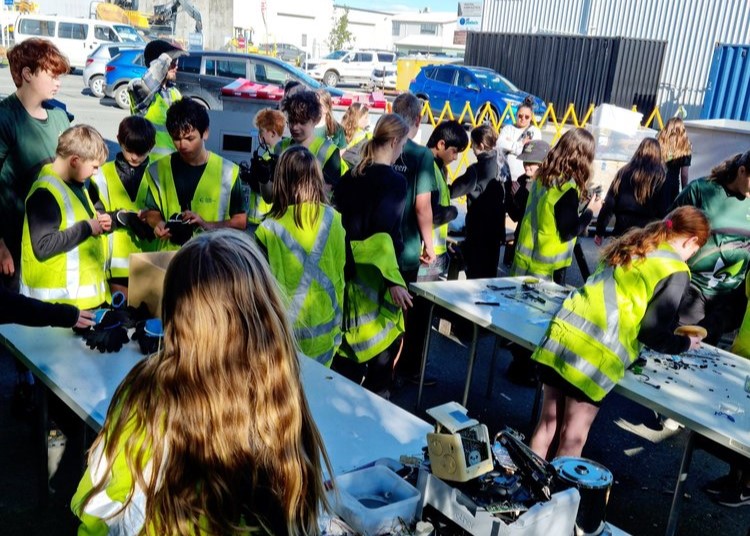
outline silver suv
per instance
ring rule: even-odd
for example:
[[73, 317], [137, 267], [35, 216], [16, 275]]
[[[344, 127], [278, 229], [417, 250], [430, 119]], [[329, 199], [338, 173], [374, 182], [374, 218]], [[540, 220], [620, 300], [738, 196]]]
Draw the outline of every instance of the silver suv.
[[373, 50], [352, 50], [347, 52], [342, 56], [336, 59], [324, 59], [309, 69], [308, 73], [314, 78], [321, 81], [332, 88], [341, 83], [369, 84], [373, 70], [382, 66], [393, 63], [396, 59], [396, 54], [393, 52]]

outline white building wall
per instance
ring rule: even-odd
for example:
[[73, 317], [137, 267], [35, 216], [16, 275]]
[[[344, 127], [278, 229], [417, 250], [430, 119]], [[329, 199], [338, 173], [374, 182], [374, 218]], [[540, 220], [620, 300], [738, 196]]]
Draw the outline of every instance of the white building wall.
[[697, 118], [701, 109], [715, 43], [750, 44], [750, 3], [746, 0], [564, 0], [495, 0], [484, 2], [485, 8], [482, 27], [484, 31], [511, 33], [563, 33], [663, 40], [668, 42], [657, 100], [666, 116], [674, 114], [680, 105], [684, 105], [689, 118]]
[[333, 0], [265, 0], [266, 8], [265, 20], [261, 13], [261, 0], [234, 0], [233, 12], [235, 27], [252, 28], [254, 32], [254, 40], [256, 45], [267, 42], [272, 43], [291, 43], [314, 55], [327, 50], [326, 40], [332, 24], [333, 8]]
[[[349, 29], [355, 37], [354, 46], [361, 48], [374, 48], [386, 50], [393, 50], [392, 25], [392, 13], [349, 8]], [[336, 17], [343, 15], [345, 6], [336, 4], [334, 7], [334, 12]]]

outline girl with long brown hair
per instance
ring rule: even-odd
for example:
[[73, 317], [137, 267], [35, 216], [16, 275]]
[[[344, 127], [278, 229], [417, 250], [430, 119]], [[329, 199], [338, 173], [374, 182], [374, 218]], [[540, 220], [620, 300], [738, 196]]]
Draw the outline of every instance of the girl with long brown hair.
[[672, 200], [664, 197], [663, 188], [666, 175], [659, 142], [652, 138], [645, 138], [639, 145], [633, 156], [627, 164], [617, 172], [606, 196], [597, 220], [595, 243], [601, 245], [608, 224], [613, 216], [616, 218], [612, 236], [620, 236], [632, 227], [642, 227], [650, 222], [663, 217], [667, 212]]
[[335, 119], [333, 115], [333, 103], [330, 93], [324, 89], [319, 89], [315, 91], [322, 109], [322, 115], [314, 131], [315, 135], [331, 141], [340, 149], [346, 148], [347, 144], [344, 128]]
[[[710, 230], [708, 220], [701, 211], [692, 207], [680, 207], [669, 214], [662, 220], [648, 224], [645, 228], [631, 230], [605, 247], [598, 267], [582, 287], [571, 294], [551, 321], [542, 341], [531, 358], [541, 365], [540, 376], [545, 387], [541, 418], [529, 445], [540, 456], [549, 459], [559, 456], [580, 456], [602, 400], [623, 377], [626, 367], [638, 357], [642, 344], [666, 354], [677, 354], [699, 347], [701, 338], [674, 334], [680, 300], [689, 283], [690, 274], [686, 261], [707, 241]], [[556, 439], [557, 451], [550, 450]]]
[[[392, 366], [400, 347], [400, 336], [403, 331], [403, 310], [412, 305], [411, 298], [398, 268], [398, 256], [403, 250], [401, 226], [406, 200], [407, 185], [405, 177], [393, 169], [392, 164], [397, 160], [408, 137], [409, 127], [398, 114], [385, 114], [377, 122], [372, 139], [365, 143], [360, 164], [346, 174], [334, 192], [337, 205], [342, 214], [342, 221], [354, 256], [348, 268], [347, 307], [344, 317], [347, 328], [341, 350], [346, 357], [337, 357], [334, 368], [351, 379], [380, 394], [385, 394], [390, 386]], [[364, 345], [356, 343], [358, 334], [357, 309], [361, 310], [370, 304], [362, 304], [368, 294], [351, 288], [355, 285], [362, 285], [365, 278], [380, 301], [378, 305], [380, 328], [376, 331], [382, 335], [382, 344], [374, 351], [361, 351]], [[377, 242], [377, 249], [360, 245]]]
[[78, 534], [144, 534], [163, 535], [265, 533], [302, 535], [317, 534], [319, 512], [327, 508], [321, 462], [331, 471], [323, 442], [314, 422], [300, 380], [300, 370], [292, 330], [286, 318], [286, 305], [259, 249], [246, 234], [226, 229], [196, 236], [175, 255], [165, 275], [162, 315], [164, 326], [163, 349], [136, 365], [115, 392], [103, 428], [89, 453], [89, 466], [72, 501], [72, 509], [82, 522]]
[[288, 314], [301, 350], [306, 355], [328, 366], [341, 342], [341, 309], [344, 291], [345, 235], [340, 214], [327, 204], [321, 167], [311, 152], [303, 146], [291, 146], [281, 156], [276, 167], [273, 183], [273, 206], [254, 234], [265, 250], [273, 273], [289, 300]]
[[[590, 200], [586, 189], [591, 173], [595, 150], [594, 138], [587, 130], [577, 128], [567, 131], [549, 152], [538, 168], [535, 179], [532, 184], [525, 213], [521, 223], [512, 269], [513, 275], [532, 275], [561, 281], [564, 270], [571, 262], [576, 239], [588, 225], [594, 212], [600, 207], [601, 202], [598, 196]], [[591, 201], [586, 209], [579, 213], [580, 200]]]
[[684, 122], [681, 118], [675, 117], [668, 120], [664, 127], [658, 134], [657, 139], [661, 147], [662, 157], [666, 167], [665, 196], [670, 203], [676, 198], [680, 191], [687, 187], [689, 178], [689, 168], [692, 158], [692, 147], [688, 137]]

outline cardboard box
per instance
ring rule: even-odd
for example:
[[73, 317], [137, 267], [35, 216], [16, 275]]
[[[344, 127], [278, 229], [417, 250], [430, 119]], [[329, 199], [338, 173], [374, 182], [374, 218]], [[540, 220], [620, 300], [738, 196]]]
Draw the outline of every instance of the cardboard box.
[[166, 269], [177, 251], [164, 251], [162, 252], [130, 254], [130, 265], [128, 295], [128, 305], [137, 307], [144, 302], [153, 316], [161, 317], [161, 303]]

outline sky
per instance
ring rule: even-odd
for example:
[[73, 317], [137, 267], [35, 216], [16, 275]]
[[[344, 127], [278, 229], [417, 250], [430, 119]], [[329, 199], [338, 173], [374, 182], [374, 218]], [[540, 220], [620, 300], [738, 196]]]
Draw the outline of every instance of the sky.
[[353, 8], [357, 8], [374, 9], [386, 11], [417, 11], [427, 6], [431, 12], [457, 12], [458, 0], [378, 0], [376, 3], [371, 0], [333, 0], [336, 5], [346, 5]]

